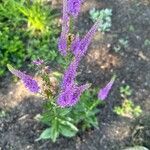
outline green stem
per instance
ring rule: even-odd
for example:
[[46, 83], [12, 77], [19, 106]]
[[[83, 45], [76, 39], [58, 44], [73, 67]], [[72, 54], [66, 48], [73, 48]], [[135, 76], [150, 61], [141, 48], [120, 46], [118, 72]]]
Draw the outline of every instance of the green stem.
[[71, 16], [70, 21], [70, 32], [71, 34], [74, 30], [74, 20]]
[[90, 108], [89, 110], [91, 110], [95, 107], [100, 104], [100, 100], [97, 100]]

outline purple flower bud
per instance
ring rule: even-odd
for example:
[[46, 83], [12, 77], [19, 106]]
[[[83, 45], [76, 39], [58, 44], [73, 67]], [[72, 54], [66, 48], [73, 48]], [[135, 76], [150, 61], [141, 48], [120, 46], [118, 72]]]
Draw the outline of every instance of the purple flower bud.
[[99, 93], [98, 94], [98, 98], [101, 100], [105, 100], [107, 97], [114, 83], [116, 76], [114, 75], [110, 81], [104, 88], [100, 89]]
[[7, 66], [10, 72], [20, 78], [23, 82], [26, 88], [27, 88], [32, 92], [36, 93], [39, 92], [40, 89], [37, 83], [31, 76], [27, 75], [24, 73], [18, 70], [17, 70], [10, 65], [8, 63]]
[[35, 60], [34, 59], [33, 64], [34, 64], [38, 66], [42, 65], [44, 62], [43, 60], [39, 59]]
[[68, 0], [68, 6], [67, 4], [68, 8], [68, 13], [75, 18], [77, 17], [80, 11], [81, 3], [82, 5], [83, 0]]

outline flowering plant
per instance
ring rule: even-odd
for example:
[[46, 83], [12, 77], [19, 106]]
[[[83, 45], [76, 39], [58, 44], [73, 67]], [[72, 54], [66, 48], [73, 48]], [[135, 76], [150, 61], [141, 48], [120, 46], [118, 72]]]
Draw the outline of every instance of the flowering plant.
[[[75, 136], [79, 129], [78, 125], [84, 130], [93, 126], [98, 128], [98, 123], [96, 115], [99, 111], [97, 107], [107, 96], [115, 80], [115, 76], [113, 76], [110, 82], [103, 88], [99, 92], [97, 98], [97, 90], [89, 89], [90, 85], [88, 83], [81, 85], [76, 81], [77, 70], [80, 62], [86, 53], [89, 45], [93, 37], [98, 29], [100, 24], [100, 20], [97, 20], [95, 23], [83, 38], [80, 39], [79, 35], [76, 35], [74, 39], [70, 41], [69, 40], [68, 36], [71, 32], [71, 22], [76, 19], [79, 13], [81, 5], [83, 2], [83, 0], [63, 0], [63, 8], [62, 27], [62, 31], [60, 36], [58, 40], [58, 49], [61, 55], [66, 58], [67, 62], [71, 60], [70, 64], [68, 66], [65, 70], [64, 75], [60, 73], [54, 73], [46, 66], [43, 60], [37, 60], [33, 62], [37, 67], [39, 75], [42, 77], [43, 84], [40, 87], [38, 84], [32, 77], [14, 68], [8, 64], [7, 66], [10, 71], [15, 75], [20, 78], [28, 89], [32, 92], [36, 93], [40, 93], [48, 100], [44, 106], [45, 110], [39, 119], [49, 127], [45, 130], [43, 132], [37, 140], [44, 139], [51, 139], [54, 143], [60, 134], [64, 136], [69, 137]], [[58, 80], [62, 79], [59, 85]], [[53, 79], [51, 76], [53, 74]]]

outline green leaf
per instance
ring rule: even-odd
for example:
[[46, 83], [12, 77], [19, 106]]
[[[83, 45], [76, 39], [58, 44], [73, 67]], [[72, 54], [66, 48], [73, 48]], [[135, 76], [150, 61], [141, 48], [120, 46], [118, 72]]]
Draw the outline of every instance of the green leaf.
[[51, 131], [52, 133], [51, 128], [48, 128], [44, 130], [40, 136], [36, 141], [38, 141], [42, 139], [50, 139], [51, 137]]
[[44, 139], [50, 139], [54, 142], [56, 142], [57, 137], [59, 136], [59, 132], [57, 131], [55, 127], [51, 127], [53, 128], [48, 128], [42, 132], [42, 133], [38, 139], [35, 140], [38, 141]]
[[60, 132], [63, 136], [68, 137], [72, 137], [76, 135], [77, 131], [73, 130], [67, 126], [61, 125], [60, 130]]
[[63, 116], [67, 115], [71, 110], [73, 108], [67, 108], [63, 109], [65, 108], [61, 109], [59, 107], [60, 111], [60, 115]]
[[59, 119], [60, 123], [63, 125], [70, 127], [72, 130], [77, 131], [78, 131], [78, 128], [73, 124], [71, 122]]
[[57, 137], [59, 136], [59, 132], [56, 127], [57, 126], [55, 126], [51, 128], [51, 138], [53, 142], [56, 142]]

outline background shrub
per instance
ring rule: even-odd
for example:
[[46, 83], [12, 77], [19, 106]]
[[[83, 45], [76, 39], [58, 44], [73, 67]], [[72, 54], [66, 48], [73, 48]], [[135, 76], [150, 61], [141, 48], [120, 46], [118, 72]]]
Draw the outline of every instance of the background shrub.
[[4, 75], [6, 71], [6, 64], [8, 63], [15, 64], [15, 66], [20, 67], [22, 66], [25, 60], [30, 60], [27, 62], [30, 62], [35, 59], [39, 57], [46, 60], [54, 61], [58, 55], [57, 50], [57, 37], [59, 32], [58, 27], [58, 14], [55, 9], [54, 11], [50, 5], [43, 4], [43, 3], [36, 0], [31, 3], [30, 1], [18, 0], [3, 0], [0, 4], [0, 61], [0, 76]]

